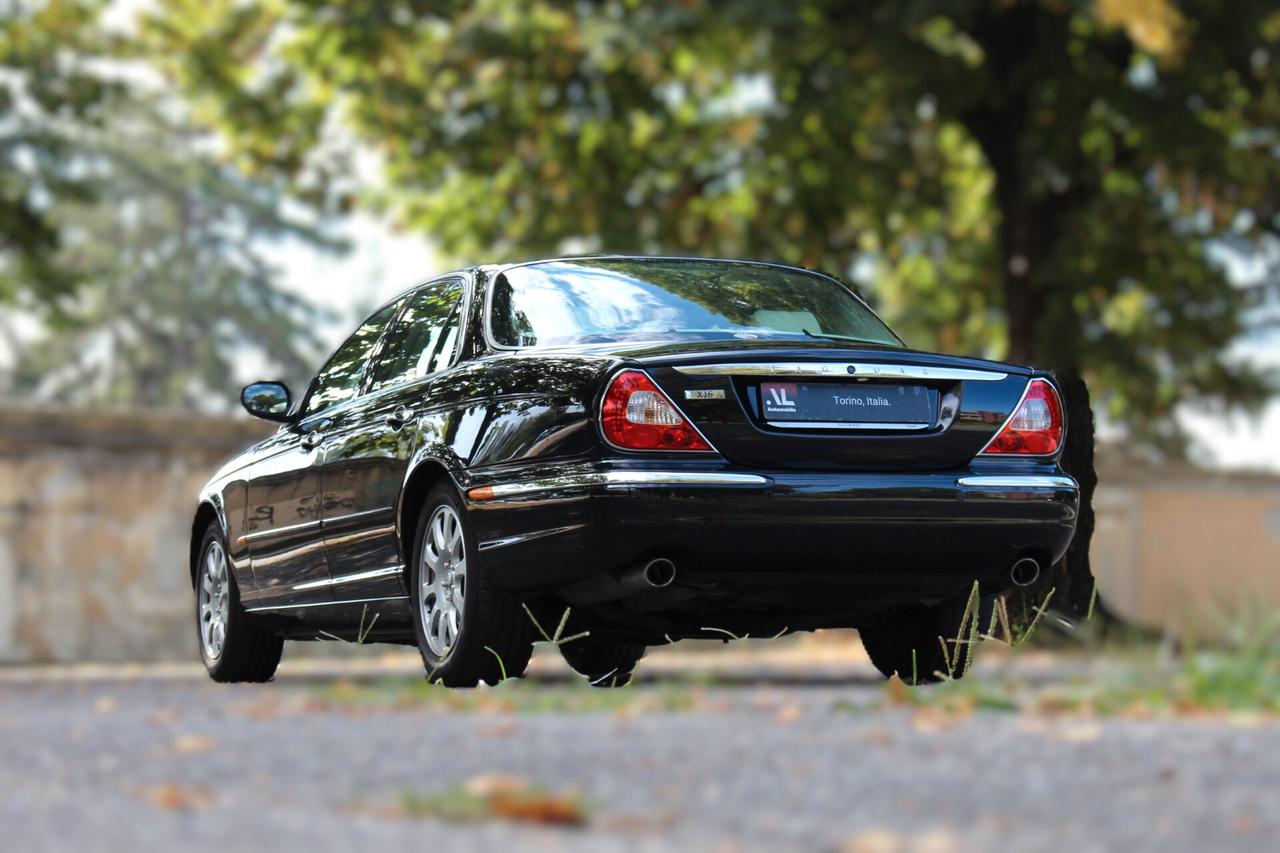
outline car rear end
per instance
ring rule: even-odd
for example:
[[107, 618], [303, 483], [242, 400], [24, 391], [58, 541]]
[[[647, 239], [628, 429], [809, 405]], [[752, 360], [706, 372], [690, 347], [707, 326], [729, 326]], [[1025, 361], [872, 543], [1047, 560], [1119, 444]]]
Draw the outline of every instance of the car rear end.
[[543, 533], [491, 551], [494, 558], [510, 561], [513, 585], [554, 590], [572, 604], [617, 610], [684, 633], [699, 623], [760, 629], [855, 626], [862, 617], [898, 603], [935, 600], [962, 593], [977, 579], [988, 593], [1025, 581], [1060, 558], [1072, 540], [1078, 507], [1078, 485], [1058, 465], [1066, 430], [1064, 409], [1051, 374], [1012, 365], [917, 352], [897, 346], [860, 346], [825, 339], [793, 345], [771, 339], [613, 345], [586, 413], [599, 450], [589, 458], [532, 463], [486, 474], [467, 494], [478, 509], [491, 510], [490, 542]]

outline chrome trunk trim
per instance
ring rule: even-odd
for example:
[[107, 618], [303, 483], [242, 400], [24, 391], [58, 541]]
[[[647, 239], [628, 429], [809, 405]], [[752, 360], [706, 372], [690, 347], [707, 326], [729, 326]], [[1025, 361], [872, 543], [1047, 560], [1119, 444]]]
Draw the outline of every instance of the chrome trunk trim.
[[688, 375], [707, 376], [756, 376], [841, 377], [885, 379], [908, 379], [950, 381], [1001, 381], [1008, 377], [1007, 373], [995, 371], [888, 363], [838, 362], [746, 362], [675, 366], [674, 370]]

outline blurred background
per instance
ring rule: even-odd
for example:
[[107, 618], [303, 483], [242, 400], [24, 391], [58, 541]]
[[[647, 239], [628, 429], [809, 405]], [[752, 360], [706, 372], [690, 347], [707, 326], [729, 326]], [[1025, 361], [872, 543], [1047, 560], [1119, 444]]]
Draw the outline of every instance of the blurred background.
[[330, 349], [379, 301], [449, 267], [574, 252], [651, 252], [772, 259], [827, 270], [853, 283], [913, 347], [1035, 363], [1088, 382], [1099, 444], [1093, 565], [1107, 614], [1157, 631], [1204, 631], [1240, 601], [1280, 608], [1280, 58], [1280, 13], [1273, 3], [1196, 0], [975, 0], [971, 2], [504, 2], [161, 0], [13, 0], [0, 7], [0, 661], [16, 663], [192, 658], [185, 551], [195, 490], [217, 464], [265, 432], [237, 408], [241, 383], [281, 377], [300, 389]]

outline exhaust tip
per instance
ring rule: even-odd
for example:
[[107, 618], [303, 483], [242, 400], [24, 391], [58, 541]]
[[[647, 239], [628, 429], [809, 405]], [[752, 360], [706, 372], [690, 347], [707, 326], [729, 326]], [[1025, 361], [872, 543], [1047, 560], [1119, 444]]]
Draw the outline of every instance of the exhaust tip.
[[1023, 557], [1016, 561], [1010, 569], [1010, 579], [1015, 585], [1025, 587], [1034, 584], [1038, 579], [1040, 572], [1040, 565], [1036, 559], [1029, 557]]
[[644, 566], [643, 573], [644, 579], [649, 586], [656, 588], [668, 587], [674, 580], [676, 575], [676, 565], [668, 558], [656, 558], [651, 560]]

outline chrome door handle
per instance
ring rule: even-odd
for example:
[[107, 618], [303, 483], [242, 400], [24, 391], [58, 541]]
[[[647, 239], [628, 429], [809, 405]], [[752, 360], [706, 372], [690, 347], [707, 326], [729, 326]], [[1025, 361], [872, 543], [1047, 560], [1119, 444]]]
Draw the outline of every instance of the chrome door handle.
[[324, 441], [324, 434], [318, 430], [312, 430], [302, 436], [300, 443], [303, 448], [308, 450], [313, 449]]
[[413, 410], [405, 405], [401, 405], [385, 417], [385, 422], [394, 429], [398, 430], [411, 421], [415, 414]]

